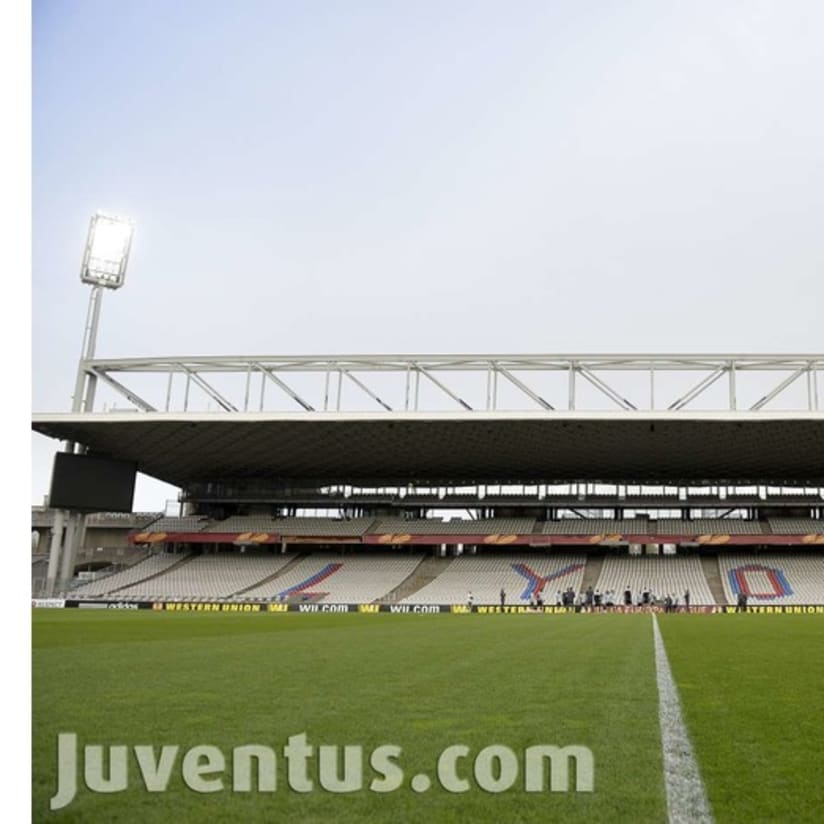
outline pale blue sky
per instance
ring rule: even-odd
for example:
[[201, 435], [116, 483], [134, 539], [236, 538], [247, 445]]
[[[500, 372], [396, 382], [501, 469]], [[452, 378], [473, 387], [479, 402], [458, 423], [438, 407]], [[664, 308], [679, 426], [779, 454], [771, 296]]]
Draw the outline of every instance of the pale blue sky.
[[[33, 409], [68, 410], [88, 294], [77, 277], [89, 216], [97, 209], [129, 215], [138, 227], [126, 286], [105, 298], [97, 354], [109, 356], [334, 352], [821, 351], [824, 298], [824, 113], [820, 102], [824, 63], [824, 4], [817, 2], [317, 2], [109, 2], [33, 0]], [[32, 502], [46, 493], [54, 442], [33, 436]], [[165, 490], [141, 483], [135, 507], [161, 508]]]

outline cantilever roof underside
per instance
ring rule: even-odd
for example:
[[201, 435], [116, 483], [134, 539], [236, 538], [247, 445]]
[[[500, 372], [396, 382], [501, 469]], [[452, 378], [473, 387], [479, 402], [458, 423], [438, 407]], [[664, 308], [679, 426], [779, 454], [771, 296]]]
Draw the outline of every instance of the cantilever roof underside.
[[34, 414], [32, 429], [49, 437], [81, 443], [92, 453], [136, 462], [141, 472], [179, 486], [196, 481], [250, 479], [362, 484], [422, 483], [445, 484], [593, 481], [664, 483], [720, 482], [824, 485], [824, 412], [790, 413], [741, 412], [717, 413], [616, 412], [612, 413], [326, 413], [136, 413]]

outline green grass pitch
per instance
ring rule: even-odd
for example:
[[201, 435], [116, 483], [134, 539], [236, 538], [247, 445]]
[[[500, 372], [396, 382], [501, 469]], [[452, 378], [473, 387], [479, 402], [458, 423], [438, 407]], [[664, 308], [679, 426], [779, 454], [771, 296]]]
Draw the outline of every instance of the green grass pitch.
[[[512, 822], [580, 820], [664, 822], [666, 817], [651, 618], [647, 615], [555, 615], [227, 614], [36, 610], [33, 614], [33, 817], [35, 821], [118, 822], [315, 822]], [[819, 821], [824, 804], [821, 775], [824, 758], [824, 620], [819, 616], [771, 615], [675, 615], [658, 617], [716, 821]], [[76, 732], [79, 745], [177, 745], [179, 749], [165, 792], [147, 792], [133, 751], [128, 754], [128, 789], [106, 795], [84, 787], [82, 753], [78, 756], [79, 788], [71, 803], [56, 812], [48, 808], [58, 784], [57, 735]], [[594, 758], [594, 791], [577, 793], [572, 779], [567, 792], [524, 791], [524, 751], [539, 744], [588, 746]], [[363, 749], [363, 790], [338, 795], [319, 786], [317, 746], [360, 745]], [[232, 791], [231, 749], [248, 744], [264, 744], [276, 751], [276, 791]], [[180, 762], [187, 749], [203, 744], [217, 747], [228, 757], [219, 792], [197, 793], [183, 782]], [[473, 758], [490, 745], [505, 745], [518, 756], [518, 774], [511, 788], [497, 794], [481, 788], [473, 773]], [[371, 791], [370, 751], [387, 743], [400, 747], [401, 787], [385, 794]], [[283, 750], [288, 738], [303, 733], [315, 751], [307, 766], [314, 791], [299, 794], [290, 787]], [[436, 762], [444, 748], [466, 744], [470, 756], [455, 763], [469, 790], [452, 794], [437, 783]], [[432, 780], [429, 791], [414, 792], [410, 781], [421, 772]]]

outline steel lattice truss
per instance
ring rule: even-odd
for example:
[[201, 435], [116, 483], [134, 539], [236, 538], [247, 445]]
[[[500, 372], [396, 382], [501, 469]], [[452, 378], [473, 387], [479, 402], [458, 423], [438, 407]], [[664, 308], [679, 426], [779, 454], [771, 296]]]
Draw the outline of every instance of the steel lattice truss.
[[408, 355], [176, 357], [82, 360], [78, 385], [82, 403], [74, 405], [81, 412], [93, 412], [99, 388], [104, 388], [112, 407], [126, 400], [131, 407], [146, 412], [184, 412], [202, 410], [204, 401], [214, 411], [235, 412], [276, 411], [337, 412], [358, 410], [395, 412], [440, 411], [592, 411], [611, 408], [627, 412], [696, 410], [723, 411], [784, 410], [818, 412], [822, 407], [824, 355], [642, 355]]

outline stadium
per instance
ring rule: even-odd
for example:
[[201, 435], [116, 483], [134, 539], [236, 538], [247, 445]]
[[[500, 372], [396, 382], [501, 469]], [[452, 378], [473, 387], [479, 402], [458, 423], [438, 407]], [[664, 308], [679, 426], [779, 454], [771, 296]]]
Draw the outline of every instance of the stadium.
[[[824, 516], [824, 424], [816, 406], [821, 357], [664, 356], [657, 358], [626, 356], [377, 357], [89, 362], [84, 367], [89, 393], [101, 381], [136, 403], [134, 411], [34, 416], [34, 429], [132, 469], [123, 482], [132, 486], [134, 468], [180, 487], [184, 516], [145, 515], [125, 537], [132, 564], [112, 564], [90, 582], [76, 587], [71, 543], [62, 552], [51, 522], [53, 557], [36, 565], [70, 571], [74, 589], [60, 594], [142, 603], [236, 600], [265, 604], [375, 605], [508, 606], [561, 606], [560, 591], [592, 592], [588, 606], [619, 590], [621, 606], [689, 595], [692, 607], [723, 607], [746, 593], [753, 606], [824, 604]], [[775, 387], [750, 409], [696, 414], [683, 408], [703, 395], [695, 390], [667, 402], [668, 411], [642, 411], [608, 384], [640, 370], [662, 383], [673, 371], [699, 373], [698, 390], [718, 379], [784, 371]], [[184, 398], [194, 384], [228, 411], [204, 414], [169, 408], [175, 375], [185, 376]], [[249, 385], [253, 371], [260, 375], [259, 406], [264, 407], [266, 383], [275, 383], [300, 412], [251, 412]], [[622, 407], [617, 413], [575, 408], [575, 382], [586, 379]], [[767, 405], [795, 380], [807, 383], [809, 412], [775, 413]], [[531, 388], [553, 370], [570, 380], [563, 412]], [[137, 372], [169, 388], [162, 412], [124, 383]], [[506, 380], [542, 411], [496, 409], [497, 382]], [[417, 409], [421, 381], [428, 379], [460, 412]], [[344, 379], [380, 408], [378, 412], [347, 412], [339, 408]], [[326, 405], [318, 411], [287, 382], [317, 374]], [[479, 377], [487, 388], [488, 409], [476, 412], [456, 387]], [[212, 386], [213, 376], [246, 377], [244, 403], [225, 396]], [[387, 377], [404, 376], [401, 412], [384, 390]], [[74, 496], [92, 498], [96, 488], [70, 476], [64, 482]], [[101, 510], [105, 495], [119, 495], [114, 482], [85, 505]], [[337, 383], [337, 408], [330, 410], [330, 375]], [[445, 520], [436, 513], [444, 510], [464, 514]], [[53, 590], [55, 574], [46, 574], [46, 585]], [[309, 510], [326, 516], [300, 517]]]
[[[12, 400], [32, 389], [22, 428], [31, 443], [30, 500], [23, 503], [20, 609], [3, 627], [28, 657], [7, 711], [22, 729], [10, 735], [7, 815], [41, 823], [527, 824], [566, 821], [686, 824], [820, 824], [824, 802], [824, 356], [821, 331], [824, 300], [824, 110], [820, 105], [822, 3], [613, 3], [524, 0], [518, 3], [119, 3], [35, 1], [12, 6], [24, 25], [2, 27], [13, 46], [32, 47], [31, 64], [6, 71], [23, 105], [6, 120], [32, 125], [19, 158], [7, 151], [10, 170], [26, 176], [21, 198], [11, 188], [8, 225], [24, 254], [7, 269], [10, 290], [31, 269], [30, 310], [8, 313], [7, 365], [23, 363], [20, 320], [31, 319], [31, 374], [5, 383]], [[28, 484], [11, 463], [7, 486], [16, 495]]]
[[[802, 644], [824, 621], [824, 417], [817, 404], [824, 357], [717, 355], [398, 356], [82, 360], [83, 412], [34, 414], [33, 429], [73, 447], [57, 459], [50, 497], [64, 508], [34, 508], [33, 604], [76, 614], [92, 609], [142, 612], [149, 624], [121, 625], [111, 613], [74, 629], [116, 644], [119, 632], [159, 633], [175, 644], [188, 644], [189, 632], [261, 633], [260, 625], [213, 627], [214, 620], [269, 621], [264, 634], [299, 620], [315, 646], [342, 629], [359, 638], [341, 654], [374, 669], [366, 628], [379, 628], [381, 655], [410, 677], [402, 661], [437, 635], [461, 643], [488, 643], [505, 659], [509, 644], [555, 642], [592, 645], [583, 670], [608, 660], [638, 633], [653, 649], [650, 613], [660, 615], [670, 654], [679, 648], [665, 619], [713, 644], [747, 644], [757, 662], [767, 642], [760, 632], [790, 627], [781, 644]], [[677, 793], [692, 820], [736, 820], [743, 805], [717, 794], [728, 778], [709, 763], [709, 790], [682, 787], [684, 765], [667, 767], [668, 741], [662, 725], [664, 767], [678, 774], [658, 795], [619, 790], [618, 774], [604, 779], [607, 790], [589, 810], [612, 809], [620, 819], [639, 803], [655, 818]], [[136, 470], [179, 486], [179, 512], [131, 512]], [[476, 787], [508, 798], [503, 759], [487, 774], [475, 764]], [[486, 815], [458, 796], [436, 802], [430, 815]], [[335, 654], [302, 666], [322, 681], [342, 677]], [[729, 626], [702, 623], [739, 613], [735, 620], [806, 621], [801, 625], [748, 623], [724, 642]], [[479, 636], [469, 641], [464, 623], [495, 614], [530, 625], [478, 626]], [[131, 411], [93, 409], [99, 389], [132, 404]], [[800, 386], [801, 410], [770, 409], [792, 385]], [[312, 814], [340, 817], [334, 796], [313, 801]], [[324, 626], [316, 621], [399, 622], [407, 614], [413, 625]], [[190, 613], [201, 625], [163, 624], [160, 613]], [[618, 409], [606, 411], [576, 386], [592, 387]], [[624, 387], [622, 381], [643, 385], [648, 409]], [[583, 803], [566, 797], [551, 809], [570, 814]], [[768, 820], [777, 814], [759, 795], [752, 806]], [[540, 684], [554, 683], [542, 676], [546, 647], [533, 662]], [[673, 398], [659, 387], [681, 382], [689, 388]], [[371, 692], [351, 675], [356, 702]], [[544, 390], [560, 375], [565, 390], [558, 396]], [[183, 795], [184, 815], [203, 814]], [[200, 411], [197, 394], [221, 411]], [[438, 392], [423, 405], [423, 382]], [[722, 401], [706, 392], [723, 382]], [[508, 816], [511, 806], [495, 806], [495, 817]], [[366, 806], [369, 816], [398, 815]], [[702, 402], [727, 408], [693, 411]], [[516, 803], [535, 804], [526, 791]], [[224, 815], [237, 815], [230, 797]], [[515, 688], [503, 669], [496, 677]], [[738, 407], [757, 388], [757, 400]], [[499, 726], [479, 731], [495, 738]], [[298, 662], [307, 652], [288, 649]]]
[[[722, 607], [746, 593], [757, 606], [824, 604], [823, 529], [824, 424], [816, 403], [821, 357], [661, 356], [377, 357], [89, 362], [82, 369], [92, 398], [99, 380], [136, 404], [134, 411], [34, 416], [36, 431], [80, 446], [87, 455], [132, 467], [120, 483], [133, 489], [135, 468], [180, 487], [183, 516], [136, 515], [124, 543], [135, 561], [119, 572], [117, 564], [69, 594], [139, 602], [219, 599], [300, 604], [508, 605], [560, 605], [560, 590], [593, 591], [587, 606], [620, 589], [623, 607], [690, 592], [691, 606]], [[750, 409], [696, 414], [684, 410], [715, 380], [726, 379], [734, 407], [733, 380], [779, 371], [779, 382]], [[668, 401], [666, 411], [641, 410], [606, 381], [643, 371], [660, 384], [673, 372], [698, 374], [697, 388]], [[61, 558], [58, 526], [49, 520], [52, 555], [36, 564], [50, 591], [59, 567], [74, 584], [75, 548], [68, 539]], [[185, 406], [193, 384], [228, 411], [205, 413], [171, 409], [174, 376], [185, 375]], [[65, 492], [99, 511], [108, 497], [121, 495], [115, 483], [84, 482], [68, 473]], [[264, 408], [266, 383], [274, 383], [301, 411], [249, 412], [252, 372], [260, 376], [258, 407]], [[575, 407], [575, 384], [585, 379], [622, 408], [607, 414]], [[808, 412], [774, 413], [766, 407], [795, 381], [806, 382]], [[558, 371], [570, 382], [562, 412], [529, 386]], [[124, 382], [138, 372], [167, 388], [165, 409], [159, 410]], [[420, 382], [427, 379], [461, 412], [420, 410]], [[539, 410], [498, 410], [497, 383], [506, 380]], [[380, 411], [353, 412], [341, 410], [342, 385], [347, 378]], [[316, 375], [325, 403], [319, 411], [288, 383]], [[210, 383], [215, 376], [246, 378], [243, 403], [222, 394]], [[487, 389], [487, 409], [476, 411], [460, 393], [478, 377]], [[385, 390], [388, 378], [403, 375], [399, 412]], [[336, 408], [330, 409], [330, 380], [337, 381]], [[439, 511], [460, 513], [445, 521]], [[300, 517], [311, 510], [326, 517]]]

